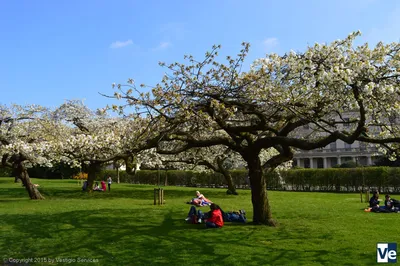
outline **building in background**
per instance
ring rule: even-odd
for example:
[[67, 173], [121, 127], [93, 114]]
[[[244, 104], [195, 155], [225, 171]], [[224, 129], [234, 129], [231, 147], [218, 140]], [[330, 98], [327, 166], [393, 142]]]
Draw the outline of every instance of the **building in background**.
[[[348, 144], [340, 140], [336, 141], [323, 148], [312, 150], [297, 150], [294, 156], [292, 165], [294, 166], [305, 168], [330, 168], [351, 161], [360, 166], [373, 166], [377, 160], [384, 156], [379, 152], [379, 148], [374, 144], [365, 143], [356, 141], [352, 144]], [[351, 113], [347, 113], [347, 117], [339, 117], [328, 119], [334, 124], [336, 128], [346, 129], [347, 128], [351, 131], [352, 127], [354, 127], [354, 120]], [[310, 125], [306, 125], [299, 129], [298, 134], [299, 134], [307, 138], [308, 135], [315, 134], [316, 131]], [[373, 127], [368, 134], [379, 134], [381, 128], [377, 127]], [[394, 117], [391, 117], [387, 123], [391, 125], [397, 124], [398, 120]], [[321, 132], [319, 134], [323, 135], [325, 133]]]
[[347, 144], [340, 140], [339, 140], [323, 148], [308, 151], [302, 150], [298, 150], [295, 154], [293, 160], [293, 166], [296, 166], [306, 168], [330, 168], [349, 161], [352, 161], [358, 165], [363, 166], [370, 166], [375, 164], [373, 163], [383, 155], [379, 153], [377, 146], [373, 146], [357, 141], [352, 144]]

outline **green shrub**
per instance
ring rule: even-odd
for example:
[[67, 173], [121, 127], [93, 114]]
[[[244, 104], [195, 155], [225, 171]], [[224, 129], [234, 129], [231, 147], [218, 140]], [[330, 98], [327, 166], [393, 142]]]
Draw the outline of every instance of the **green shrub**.
[[[361, 189], [377, 189], [382, 192], [400, 192], [400, 168], [392, 167], [361, 167], [357, 168], [343, 168], [311, 169], [297, 168], [279, 173], [275, 172], [264, 172], [268, 190], [318, 191], [351, 192], [355, 192]], [[140, 170], [134, 175], [130, 175], [123, 171], [119, 171], [120, 182], [127, 183], [157, 185], [167, 185], [184, 186], [215, 187], [226, 186], [226, 182], [222, 174], [211, 172], [203, 172], [172, 170]], [[229, 172], [236, 187], [240, 187], [249, 185], [248, 170], [233, 170]], [[52, 178], [48, 176], [52, 174], [53, 179], [55, 170], [40, 168], [31, 168], [29, 174], [33, 177], [42, 177]], [[97, 180], [104, 180], [110, 175], [115, 183], [117, 181], [117, 170], [101, 170], [98, 175]], [[11, 169], [0, 169], [0, 176], [11, 176]]]
[[361, 189], [377, 189], [380, 191], [400, 191], [400, 168], [378, 167], [367, 167], [365, 168], [340, 168], [318, 169], [293, 169], [282, 173], [282, 177], [286, 185], [286, 189], [292, 190], [309, 191], [357, 191]]
[[0, 168], [0, 177], [11, 177], [13, 176], [12, 171], [10, 168]]
[[49, 167], [35, 166], [31, 168], [28, 168], [28, 172], [29, 176], [34, 178], [55, 179], [61, 179], [65, 178], [67, 179], [71, 178], [80, 172], [80, 169], [76, 168], [72, 168], [68, 165], [61, 163], [57, 164], [56, 163], [53, 167]]

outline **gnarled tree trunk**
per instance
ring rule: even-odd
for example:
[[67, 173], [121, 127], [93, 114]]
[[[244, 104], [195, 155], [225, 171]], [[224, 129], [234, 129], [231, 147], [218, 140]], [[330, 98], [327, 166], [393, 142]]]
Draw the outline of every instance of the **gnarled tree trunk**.
[[86, 191], [92, 192], [91, 191], [93, 190], [93, 186], [95, 179], [96, 181], [96, 176], [99, 171], [100, 171], [101, 163], [95, 162], [90, 162], [88, 166], [88, 175], [87, 186]]
[[31, 181], [29, 177], [29, 175], [26, 168], [23, 164], [23, 162], [16, 162], [14, 166], [15, 167], [16, 179], [21, 179], [24, 186], [28, 192], [30, 199], [38, 200], [45, 199]]
[[126, 172], [128, 175], [135, 176], [136, 172], [137, 172], [136, 161], [134, 157], [135, 156], [128, 156], [130, 157], [125, 157], [124, 159], [126, 167]]
[[117, 182], [119, 185], [120, 181], [120, 171], [121, 163], [120, 165], [119, 161], [115, 160], [114, 162], [113, 160], [113, 169], [116, 170], [117, 174]]
[[228, 189], [227, 193], [229, 194], [238, 195], [236, 188], [233, 182], [232, 177], [230, 173], [223, 165], [223, 160], [218, 159], [217, 162], [219, 170], [219, 171], [224, 177], [227, 183]]
[[260, 159], [257, 155], [249, 157], [247, 163], [248, 163], [249, 173], [251, 187], [253, 210], [253, 223], [258, 224], [263, 224], [271, 226], [276, 226], [276, 221], [272, 220], [272, 215], [266, 188], [266, 181], [263, 175], [263, 171]]

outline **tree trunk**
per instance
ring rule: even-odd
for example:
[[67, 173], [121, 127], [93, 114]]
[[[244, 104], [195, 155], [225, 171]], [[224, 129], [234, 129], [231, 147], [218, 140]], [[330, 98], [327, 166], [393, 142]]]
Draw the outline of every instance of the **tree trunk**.
[[248, 162], [249, 174], [251, 187], [253, 210], [253, 223], [258, 224], [262, 224], [272, 226], [276, 226], [276, 221], [272, 220], [272, 215], [266, 188], [266, 181], [263, 175], [263, 172], [261, 162], [257, 154], [248, 159], [247, 164]]
[[26, 168], [25, 167], [22, 162], [20, 162], [16, 164], [16, 169], [15, 167], [16, 173], [16, 179], [21, 179], [22, 182], [24, 186], [28, 192], [30, 199], [37, 200], [45, 199], [40, 193], [31, 181], [29, 177], [29, 175]]
[[137, 170], [136, 163], [136, 158], [135, 160], [134, 156], [130, 156], [125, 158], [124, 159], [126, 167], [126, 172], [128, 175], [135, 176]]
[[117, 184], [121, 183], [120, 182], [120, 176], [119, 172], [119, 168], [118, 166], [116, 170], [117, 172]]
[[20, 178], [16, 175], [14, 181], [14, 183], [19, 183], [20, 182]]
[[101, 164], [97, 162], [90, 162], [88, 166], [88, 178], [87, 182], [88, 182], [86, 190], [87, 191], [91, 192], [93, 190], [93, 186], [94, 182], [96, 179], [96, 174], [99, 172]]
[[236, 188], [233, 182], [231, 174], [227, 171], [226, 170], [227, 174], [224, 173], [224, 176], [226, 180], [228, 187], [228, 192], [229, 194], [238, 195], [238, 191], [237, 193]]
[[229, 171], [225, 169], [225, 168], [223, 165], [223, 161], [218, 159], [217, 162], [220, 173], [222, 173], [226, 181], [228, 186], [228, 190], [227, 193], [229, 194], [238, 195], [237, 191], [236, 190], [235, 186], [233, 182], [232, 177]]

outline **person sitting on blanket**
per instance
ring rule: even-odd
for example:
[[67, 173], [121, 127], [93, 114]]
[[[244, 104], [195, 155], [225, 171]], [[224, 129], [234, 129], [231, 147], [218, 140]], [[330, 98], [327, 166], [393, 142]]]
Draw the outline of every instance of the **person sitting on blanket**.
[[212, 204], [212, 201], [208, 200], [210, 199], [205, 198], [203, 194], [202, 194], [198, 191], [196, 191], [196, 195], [197, 197], [192, 199], [188, 204], [192, 204], [197, 206], [199, 207], [208, 205]]

